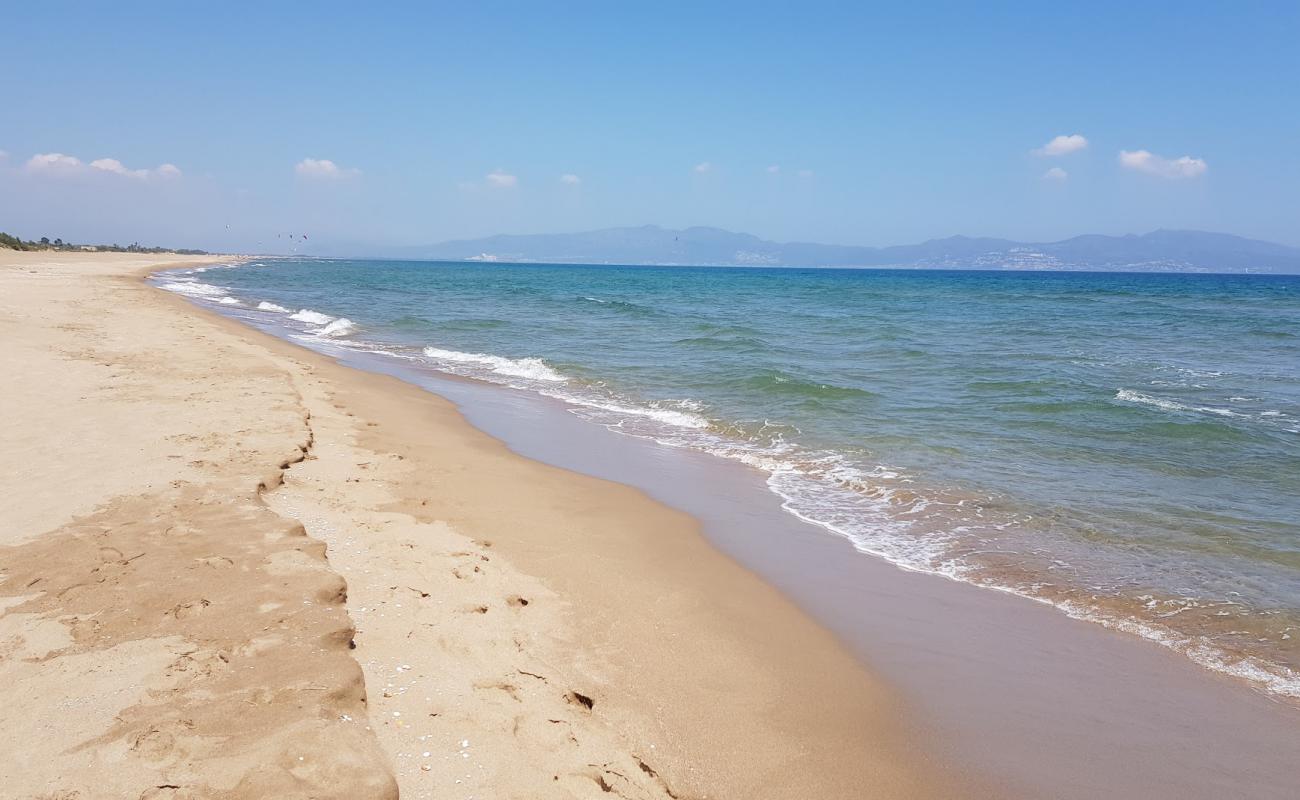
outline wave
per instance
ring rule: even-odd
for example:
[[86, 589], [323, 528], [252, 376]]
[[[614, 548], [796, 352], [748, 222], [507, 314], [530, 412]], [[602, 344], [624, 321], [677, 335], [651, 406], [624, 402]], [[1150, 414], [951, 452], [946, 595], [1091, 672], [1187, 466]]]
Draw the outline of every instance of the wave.
[[1115, 399], [1126, 402], [1153, 407], [1172, 412], [1187, 413], [1207, 413], [1227, 417], [1245, 418], [1249, 416], [1229, 409], [1207, 406], [1194, 406], [1121, 388], [1116, 392]]
[[804, 379], [776, 370], [764, 370], [746, 378], [741, 382], [748, 388], [769, 393], [803, 398], [811, 400], [827, 400], [845, 398], [877, 398], [876, 393], [856, 387], [842, 386]]
[[997, 395], [1039, 396], [1050, 396], [1054, 394], [1053, 389], [1060, 386], [1060, 382], [1050, 379], [1034, 378], [1036, 379], [1006, 380], [975, 380], [968, 383], [968, 389], [974, 392], [984, 392]]
[[672, 408], [668, 402], [660, 401], [642, 405], [631, 403], [625, 403], [610, 399], [594, 399], [575, 394], [543, 391], [542, 394], [583, 408], [611, 412], [615, 414], [642, 417], [677, 428], [696, 429], [707, 429], [710, 425], [709, 420], [698, 414], [691, 412], [699, 406], [691, 401], [677, 401], [673, 404], [682, 408]]
[[656, 308], [624, 300], [589, 296], [584, 295], [577, 298], [578, 300], [606, 306], [611, 310], [619, 310], [642, 316], [661, 313]]
[[222, 296], [216, 301], [223, 305], [243, 305], [241, 301], [234, 297], [230, 296]]
[[425, 347], [422, 352], [427, 357], [438, 361], [484, 368], [490, 373], [547, 382], [567, 382], [567, 377], [544, 363], [540, 358], [530, 357], [514, 359], [483, 353], [470, 353], [433, 347]]
[[674, 345], [704, 350], [713, 350], [727, 352], [742, 352], [763, 353], [770, 352], [773, 348], [769, 343], [760, 338], [743, 336], [731, 337], [700, 336], [679, 339], [673, 342]]
[[335, 321], [336, 318], [313, 310], [304, 308], [294, 313], [289, 315], [289, 318], [298, 321], [321, 326], [326, 326]]
[[226, 295], [226, 289], [192, 280], [180, 280], [161, 284], [161, 288], [177, 293], [198, 297], [215, 299]]
[[345, 317], [341, 317], [333, 320], [327, 324], [313, 332], [315, 335], [325, 337], [339, 337], [347, 335], [355, 331], [357, 327], [355, 323]]
[[291, 310], [268, 301], [261, 301], [256, 307], [258, 310], [271, 312], [288, 314]]

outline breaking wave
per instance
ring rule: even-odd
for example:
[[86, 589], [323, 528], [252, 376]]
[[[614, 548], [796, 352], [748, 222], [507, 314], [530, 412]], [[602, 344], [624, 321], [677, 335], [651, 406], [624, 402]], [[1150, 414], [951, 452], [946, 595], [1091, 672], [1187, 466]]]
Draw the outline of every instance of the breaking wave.
[[483, 353], [473, 353], [430, 347], [425, 347], [422, 352], [427, 357], [439, 363], [475, 367], [490, 373], [546, 382], [566, 382], [567, 377], [544, 363], [540, 358], [530, 357], [515, 359]]

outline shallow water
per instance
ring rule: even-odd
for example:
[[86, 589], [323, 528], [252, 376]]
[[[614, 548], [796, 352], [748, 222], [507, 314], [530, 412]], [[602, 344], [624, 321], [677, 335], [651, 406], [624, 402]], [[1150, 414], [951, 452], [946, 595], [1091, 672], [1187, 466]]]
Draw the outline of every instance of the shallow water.
[[301, 336], [544, 394], [569, 403], [573, 413], [621, 432], [736, 459], [760, 468], [787, 511], [850, 539], [858, 549], [902, 565], [1048, 600], [1071, 613], [1157, 639], [1214, 668], [1242, 675], [1273, 691], [1300, 697], [1300, 459], [1300, 277], [555, 266], [276, 259], [229, 268], [173, 272], [158, 282], [225, 311], [260, 316]]

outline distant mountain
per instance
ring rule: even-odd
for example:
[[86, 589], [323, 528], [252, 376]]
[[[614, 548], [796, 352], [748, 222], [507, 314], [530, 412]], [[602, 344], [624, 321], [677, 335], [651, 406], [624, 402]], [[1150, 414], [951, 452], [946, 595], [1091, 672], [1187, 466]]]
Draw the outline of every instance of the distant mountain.
[[1160, 230], [1142, 235], [1109, 236], [1090, 234], [1050, 243], [1027, 243], [1000, 239], [957, 236], [910, 245], [879, 248], [795, 242], [780, 243], [715, 228], [695, 227], [679, 230], [642, 226], [566, 234], [498, 235], [480, 239], [449, 241], [434, 245], [386, 250], [382, 255], [443, 260], [670, 265], [736, 265], [757, 266], [946, 268], [1012, 270], [1108, 270], [1115, 271], [1300, 273], [1300, 249], [1226, 234], [1191, 231]]

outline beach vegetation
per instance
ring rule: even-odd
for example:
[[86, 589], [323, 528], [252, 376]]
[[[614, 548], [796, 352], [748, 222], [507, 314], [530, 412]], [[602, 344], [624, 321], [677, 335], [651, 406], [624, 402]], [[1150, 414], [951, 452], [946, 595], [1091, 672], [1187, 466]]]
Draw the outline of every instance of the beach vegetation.
[[0, 248], [4, 248], [16, 250], [26, 250], [33, 249], [30, 243], [24, 242], [21, 238], [10, 235], [6, 233], [0, 232]]
[[27, 251], [47, 250], [70, 251], [115, 252], [148, 253], [152, 254], [165, 253], [172, 253], [188, 255], [207, 255], [206, 251], [195, 249], [145, 246], [137, 242], [124, 246], [115, 243], [110, 245], [75, 243], [58, 238], [52, 240], [48, 237], [42, 237], [38, 240], [24, 240], [20, 237], [0, 232], [0, 248]]

